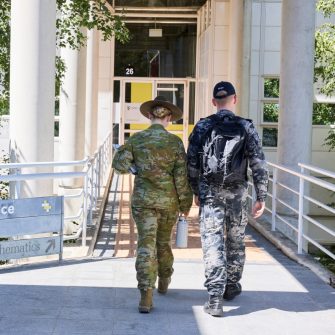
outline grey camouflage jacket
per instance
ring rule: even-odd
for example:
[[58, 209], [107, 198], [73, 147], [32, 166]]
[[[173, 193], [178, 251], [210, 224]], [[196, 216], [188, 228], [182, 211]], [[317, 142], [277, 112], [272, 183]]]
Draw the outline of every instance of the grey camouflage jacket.
[[[246, 119], [242, 119], [242, 124], [244, 125], [246, 132], [246, 155], [252, 174], [256, 193], [258, 201], [265, 201], [267, 195], [268, 179], [268, 170], [266, 164], [265, 158], [257, 131], [254, 126], [251, 120]], [[214, 121], [208, 118], [203, 118], [195, 126], [189, 138], [189, 145], [187, 153], [188, 163], [188, 176], [190, 184], [194, 194], [200, 196], [201, 200], [204, 196], [200, 190], [207, 190], [208, 183], [201, 174], [202, 144], [202, 138], [207, 130], [211, 127]], [[216, 113], [221, 119], [225, 116], [234, 115], [231, 111], [226, 110], [222, 110]], [[245, 181], [245, 187], [248, 185]]]

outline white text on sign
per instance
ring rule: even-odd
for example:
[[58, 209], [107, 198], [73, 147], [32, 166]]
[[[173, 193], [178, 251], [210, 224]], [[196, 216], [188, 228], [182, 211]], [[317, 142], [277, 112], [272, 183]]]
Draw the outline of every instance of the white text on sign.
[[0, 210], [0, 212], [1, 214], [6, 216], [9, 215], [13, 215], [15, 211], [15, 209], [13, 205], [8, 205], [10, 206], [2, 206]]

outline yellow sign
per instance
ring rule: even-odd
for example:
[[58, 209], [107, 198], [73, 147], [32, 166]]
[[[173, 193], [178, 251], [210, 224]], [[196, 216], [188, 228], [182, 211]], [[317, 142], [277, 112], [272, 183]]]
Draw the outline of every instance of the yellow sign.
[[152, 83], [148, 83], [132, 82], [131, 85], [131, 103], [142, 103], [149, 100], [152, 100]]
[[47, 212], [49, 212], [52, 208], [52, 207], [48, 201], [44, 200], [42, 204], [42, 208]]

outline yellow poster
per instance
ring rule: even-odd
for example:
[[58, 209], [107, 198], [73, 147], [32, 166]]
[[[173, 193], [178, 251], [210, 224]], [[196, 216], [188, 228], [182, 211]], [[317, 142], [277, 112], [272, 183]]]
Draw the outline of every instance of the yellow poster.
[[131, 83], [131, 103], [142, 103], [149, 100], [152, 100], [152, 83], [146, 83], [135, 82]]

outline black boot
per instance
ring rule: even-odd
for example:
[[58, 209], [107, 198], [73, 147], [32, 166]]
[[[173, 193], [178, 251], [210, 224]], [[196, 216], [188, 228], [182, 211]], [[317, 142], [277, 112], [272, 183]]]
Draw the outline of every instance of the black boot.
[[240, 283], [237, 283], [233, 284], [227, 284], [225, 290], [223, 297], [226, 300], [232, 300], [238, 295], [242, 292], [242, 288]]
[[210, 296], [208, 302], [205, 303], [204, 307], [204, 311], [209, 314], [216, 317], [222, 317], [223, 315], [223, 309], [222, 311], [223, 304], [223, 300], [221, 296]]

